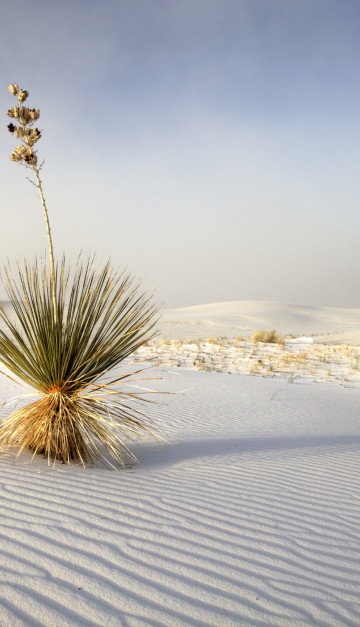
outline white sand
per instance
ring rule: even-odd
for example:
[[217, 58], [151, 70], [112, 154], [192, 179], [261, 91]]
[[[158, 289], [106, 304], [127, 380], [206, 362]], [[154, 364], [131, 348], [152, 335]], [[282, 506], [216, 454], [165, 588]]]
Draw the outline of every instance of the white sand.
[[[360, 463], [359, 380], [355, 369], [348, 380], [331, 378], [327, 383], [317, 383], [305, 373], [291, 381], [289, 375], [259, 376], [192, 371], [182, 368], [154, 369], [152, 374], [166, 377], [147, 386], [178, 393], [162, 397], [159, 405], [149, 406], [151, 416], [170, 441], [170, 445], [149, 440], [135, 442], [131, 448], [142, 462], [125, 471], [110, 471], [101, 463], [85, 470], [78, 466], [57, 465], [54, 471], [41, 457], [33, 461], [27, 452], [16, 460], [14, 449], [0, 455], [1, 476], [0, 555], [1, 564], [0, 605], [0, 625], [123, 625], [130, 626], [213, 625], [360, 625]], [[0, 390], [3, 401], [17, 394], [17, 387], [2, 377]], [[325, 335], [330, 326], [320, 326], [316, 313], [313, 322], [314, 332]], [[338, 311], [339, 334], [348, 332], [350, 316], [345, 316], [343, 325]], [[264, 319], [261, 325], [256, 321], [255, 328], [277, 326]], [[224, 327], [229, 322], [219, 315], [218, 323]], [[196, 329], [189, 322], [188, 331], [197, 337]], [[292, 332], [312, 333], [300, 327]], [[337, 362], [333, 369], [346, 367]]]
[[316, 340], [328, 343], [332, 342], [341, 343], [360, 344], [360, 309], [320, 307], [309, 307], [266, 301], [238, 301], [166, 310], [160, 324], [162, 338], [202, 338], [210, 336], [221, 336], [225, 337], [248, 336], [260, 329], [275, 329], [282, 334], [313, 335]]

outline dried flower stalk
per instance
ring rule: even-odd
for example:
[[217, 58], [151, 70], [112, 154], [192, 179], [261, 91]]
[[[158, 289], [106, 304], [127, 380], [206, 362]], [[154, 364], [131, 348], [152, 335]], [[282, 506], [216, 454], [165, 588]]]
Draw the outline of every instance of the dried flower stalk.
[[10, 159], [31, 168], [35, 174], [36, 182], [43, 210], [46, 228], [49, 252], [50, 270], [50, 278], [54, 318], [55, 324], [57, 320], [56, 293], [56, 284], [54, 254], [49, 218], [40, 177], [36, 150], [34, 150], [35, 143], [41, 138], [41, 131], [37, 128], [32, 128], [33, 124], [40, 116], [40, 111], [35, 109], [30, 109], [23, 106], [23, 102], [28, 98], [30, 92], [20, 89], [15, 82], [8, 87], [10, 93], [18, 98], [18, 106], [8, 109], [8, 116], [15, 119], [19, 125], [18, 127], [11, 122], [8, 127], [9, 132], [19, 139], [22, 143], [17, 146], [10, 155]]

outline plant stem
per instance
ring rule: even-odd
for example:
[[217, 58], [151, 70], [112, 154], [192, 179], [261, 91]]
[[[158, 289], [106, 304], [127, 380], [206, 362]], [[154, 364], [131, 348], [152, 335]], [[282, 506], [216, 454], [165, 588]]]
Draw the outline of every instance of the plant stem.
[[56, 325], [57, 322], [56, 295], [56, 286], [55, 271], [54, 256], [50, 225], [45, 200], [43, 193], [41, 181], [39, 175], [39, 171], [36, 164], [32, 166], [32, 168], [35, 174], [41, 202], [42, 204], [46, 227], [47, 236], [48, 240], [49, 256], [50, 264], [50, 280], [52, 299], [53, 303], [54, 321]]

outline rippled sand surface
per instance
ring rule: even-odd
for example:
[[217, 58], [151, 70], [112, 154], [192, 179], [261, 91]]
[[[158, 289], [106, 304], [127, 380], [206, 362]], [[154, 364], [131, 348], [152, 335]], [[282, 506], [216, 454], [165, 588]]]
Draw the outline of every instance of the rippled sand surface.
[[[359, 457], [360, 450], [359, 389], [353, 386], [254, 376], [155, 368], [151, 374], [164, 378], [151, 384], [172, 393], [149, 407], [152, 418], [168, 443], [149, 440], [132, 444], [140, 463], [126, 470], [110, 471], [102, 464], [87, 468], [59, 465], [52, 469], [42, 457], [34, 460], [26, 453], [16, 460], [14, 449], [0, 455], [1, 478], [0, 549], [0, 625], [175, 625], [358, 625], [360, 621], [360, 498]], [[3, 400], [17, 393], [16, 385], [2, 379], [0, 389]]]

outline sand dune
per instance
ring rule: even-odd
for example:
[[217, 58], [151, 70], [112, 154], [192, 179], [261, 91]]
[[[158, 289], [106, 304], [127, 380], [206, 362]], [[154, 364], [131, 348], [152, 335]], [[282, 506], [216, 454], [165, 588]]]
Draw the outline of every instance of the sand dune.
[[220, 336], [229, 337], [242, 336], [247, 337], [259, 329], [269, 329], [274, 328], [282, 334], [312, 335], [321, 341], [343, 343], [360, 344], [360, 309], [322, 307], [309, 307], [265, 301], [237, 301], [165, 310], [160, 325], [160, 336], [167, 338], [202, 338], [210, 336]]
[[[314, 383], [306, 377], [290, 380], [287, 374], [271, 377], [193, 371], [182, 368], [153, 368], [147, 372], [159, 378], [145, 385], [174, 393], [160, 397], [160, 402], [149, 406], [150, 415], [166, 442], [148, 439], [133, 443], [132, 449], [140, 461], [126, 470], [112, 471], [102, 462], [85, 469], [75, 465], [50, 467], [42, 457], [32, 461], [28, 451], [18, 459], [14, 448], [0, 455], [1, 482], [0, 547], [0, 624], [6, 626], [52, 625], [177, 626], [201, 625], [224, 626], [251, 625], [358, 625], [360, 621], [360, 474], [359, 380]], [[23, 390], [3, 376], [0, 380], [0, 402], [14, 397]], [[224, 307], [216, 306], [204, 319], [224, 321]], [[229, 320], [240, 312], [237, 303], [228, 312]], [[2, 407], [0, 415], [6, 415], [10, 408]], [[187, 330], [197, 335], [190, 322]]]

